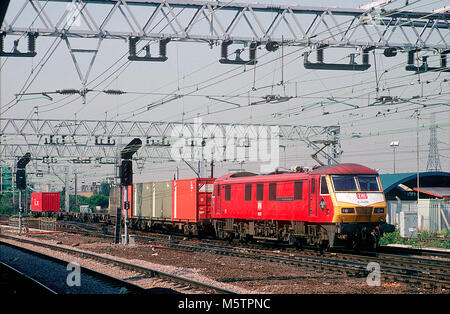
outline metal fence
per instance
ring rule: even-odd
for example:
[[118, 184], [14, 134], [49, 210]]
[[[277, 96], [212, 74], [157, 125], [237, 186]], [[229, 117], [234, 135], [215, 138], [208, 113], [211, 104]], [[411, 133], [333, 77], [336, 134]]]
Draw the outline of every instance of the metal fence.
[[448, 201], [437, 199], [420, 199], [419, 202], [415, 201], [403, 201], [399, 200], [395, 201], [387, 201], [387, 222], [395, 225], [400, 226], [400, 212], [415, 213], [418, 215], [417, 223], [419, 231], [436, 232], [450, 230], [450, 201]]
[[39, 221], [39, 229], [42, 230], [52, 231], [56, 231], [56, 218], [46, 218], [42, 217]]
[[[23, 228], [30, 229], [37, 229], [51, 231], [56, 231], [56, 218], [50, 218], [44, 217], [38, 218], [24, 217], [22, 220], [22, 224]], [[19, 218], [15, 217], [11, 217], [10, 219], [9, 217], [9, 226], [19, 228]]]

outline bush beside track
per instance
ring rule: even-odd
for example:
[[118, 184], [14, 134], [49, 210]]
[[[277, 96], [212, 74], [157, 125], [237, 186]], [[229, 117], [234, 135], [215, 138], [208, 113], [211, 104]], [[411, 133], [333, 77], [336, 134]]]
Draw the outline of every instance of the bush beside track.
[[414, 247], [430, 247], [450, 249], [450, 231], [439, 233], [423, 232], [419, 233], [417, 238], [401, 238], [399, 229], [396, 229], [394, 232], [386, 234], [380, 239], [380, 245], [397, 244], [410, 245]]

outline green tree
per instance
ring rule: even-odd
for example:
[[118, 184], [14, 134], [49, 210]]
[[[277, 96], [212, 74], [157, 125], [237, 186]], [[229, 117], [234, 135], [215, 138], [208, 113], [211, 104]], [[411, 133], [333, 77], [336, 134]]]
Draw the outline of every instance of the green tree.
[[0, 214], [5, 215], [12, 216], [10, 215], [16, 214], [13, 204], [13, 200], [12, 193], [4, 193], [0, 194]]
[[88, 205], [92, 208], [95, 209], [96, 206], [101, 206], [99, 207], [104, 208], [108, 207], [109, 202], [109, 198], [107, 196], [100, 194], [94, 194], [94, 195], [90, 197], [88, 201]]
[[100, 190], [100, 194], [105, 195], [103, 196], [108, 196], [109, 198], [110, 192], [110, 184], [106, 182], [102, 182], [101, 185]]

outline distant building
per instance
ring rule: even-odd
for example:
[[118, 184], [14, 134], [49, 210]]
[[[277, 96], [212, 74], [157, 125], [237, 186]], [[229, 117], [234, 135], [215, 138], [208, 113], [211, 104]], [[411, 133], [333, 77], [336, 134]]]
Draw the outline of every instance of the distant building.
[[[417, 173], [399, 173], [397, 174], [381, 174], [380, 178], [386, 198], [386, 200], [417, 200]], [[450, 172], [419, 172], [419, 190], [420, 192], [419, 199], [432, 199], [437, 198], [449, 200], [450, 192]]]
[[[446, 230], [450, 230], [450, 172], [434, 172], [423, 172], [419, 173], [419, 184], [417, 187], [417, 173], [381, 174], [380, 178], [386, 198], [387, 206], [387, 219], [390, 224], [400, 224], [400, 213], [403, 212], [417, 213], [417, 225], [419, 230], [435, 232]], [[419, 202], [416, 194], [419, 193]]]
[[[78, 192], [77, 195], [80, 196], [88, 197], [88, 198], [92, 196], [94, 193], [95, 192], [90, 192], [91, 191], [87, 192]], [[74, 195], [73, 193], [72, 195]]]

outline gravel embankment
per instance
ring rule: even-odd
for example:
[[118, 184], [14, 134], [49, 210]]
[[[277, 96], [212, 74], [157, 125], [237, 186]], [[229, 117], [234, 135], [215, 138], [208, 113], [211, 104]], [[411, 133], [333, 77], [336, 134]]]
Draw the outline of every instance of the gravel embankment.
[[[318, 271], [306, 268], [265, 261], [199, 252], [190, 252], [153, 246], [149, 244], [139, 243], [134, 246], [127, 247], [112, 244], [108, 239], [59, 233], [61, 234], [37, 235], [28, 238], [34, 238], [39, 241], [68, 246], [106, 256], [160, 271], [173, 274], [241, 293], [288, 294], [344, 294], [396, 294], [441, 293], [448, 294], [449, 291], [441, 290], [437, 291], [397, 282], [382, 282], [380, 286], [369, 286], [364, 278], [349, 277], [343, 273], [326, 271]], [[167, 283], [156, 281], [151, 278], [145, 278], [138, 274], [123, 270], [117, 267], [98, 263], [70, 256], [65, 256], [66, 260], [75, 262], [120, 278], [127, 278], [133, 283], [147, 287], [164, 287]], [[64, 253], [52, 252], [57, 256], [62, 256]], [[179, 292], [188, 293], [192, 292], [182, 290]], [[51, 250], [39, 248], [48, 252]]]

